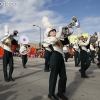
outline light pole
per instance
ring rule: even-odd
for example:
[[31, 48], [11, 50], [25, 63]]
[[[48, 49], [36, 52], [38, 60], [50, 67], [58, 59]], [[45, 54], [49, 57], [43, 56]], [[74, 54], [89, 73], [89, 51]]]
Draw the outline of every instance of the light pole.
[[41, 47], [41, 27], [38, 26], [38, 25], [34, 25], [32, 26], [37, 26], [40, 30], [40, 49]]

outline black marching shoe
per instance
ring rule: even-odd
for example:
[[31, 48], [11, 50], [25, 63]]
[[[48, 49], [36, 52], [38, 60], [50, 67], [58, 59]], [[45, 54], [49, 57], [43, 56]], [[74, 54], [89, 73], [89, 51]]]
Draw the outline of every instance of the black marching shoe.
[[15, 81], [15, 79], [11, 78], [9, 78], [9, 81]]
[[52, 100], [60, 100], [54, 95], [52, 96], [48, 95], [48, 98]]
[[25, 66], [23, 66], [23, 68], [28, 68]]
[[75, 65], [75, 67], [79, 67], [81, 65]]
[[89, 77], [85, 75], [86, 76], [81, 76], [81, 78], [89, 78]]
[[7, 82], [11, 81], [8, 79], [10, 78], [8, 78], [3, 79]]
[[44, 70], [44, 72], [49, 72], [51, 70]]
[[68, 98], [62, 93], [57, 93], [57, 95], [60, 99], [64, 100], [68, 100]]

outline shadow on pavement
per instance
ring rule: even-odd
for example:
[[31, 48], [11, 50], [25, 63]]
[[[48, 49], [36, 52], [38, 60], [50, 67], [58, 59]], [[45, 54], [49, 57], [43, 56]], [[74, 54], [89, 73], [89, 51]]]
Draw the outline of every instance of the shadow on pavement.
[[15, 80], [18, 79], [25, 77], [27, 77], [36, 73], [41, 72], [41, 70], [38, 70], [40, 71], [36, 71], [31, 73], [26, 74], [21, 76], [15, 77]]
[[10, 91], [0, 94], [0, 100], [6, 100], [11, 96], [13, 95], [14, 97], [11, 99], [9, 100], [16, 100], [17, 95], [14, 96], [15, 93], [17, 93], [17, 91]]
[[32, 100], [42, 100], [42, 96], [38, 96], [31, 99]]
[[84, 79], [82, 79], [79, 75], [77, 71], [75, 74], [74, 80], [66, 87], [66, 91], [65, 95], [68, 96], [69, 100], [70, 100], [72, 96], [73, 96], [76, 91], [77, 93], [77, 90], [81, 85], [84, 81]]
[[17, 84], [4, 85], [0, 84], [0, 100], [8, 100], [9, 97], [12, 96], [12, 99], [9, 100], [16, 100], [16, 99], [18, 95], [16, 94], [17, 95], [13, 95], [18, 92], [16, 91], [10, 91], [11, 87], [12, 89], [14, 85], [15, 86]]
[[11, 88], [16, 85], [18, 84], [5, 85], [4, 86], [0, 84], [0, 92], [3, 91], [7, 90]]
[[[69, 100], [71, 99], [71, 98], [75, 93], [75, 91], [76, 93], [79, 87], [80, 89], [81, 84], [84, 82], [85, 78], [81, 78], [81, 75], [80, 77], [79, 72], [76, 72], [75, 75], [74, 80], [66, 87], [66, 91], [65, 95], [68, 96]], [[87, 70], [89, 71], [86, 71], [86, 73], [87, 75], [92, 74], [93, 74], [93, 70], [91, 71]], [[88, 77], [94, 77], [92, 78], [96, 77], [93, 75]], [[87, 77], [86, 80], [88, 80]]]
[[41, 65], [45, 65], [42, 63], [41, 64], [33, 65], [29, 65], [27, 64], [28, 67], [36, 67]]

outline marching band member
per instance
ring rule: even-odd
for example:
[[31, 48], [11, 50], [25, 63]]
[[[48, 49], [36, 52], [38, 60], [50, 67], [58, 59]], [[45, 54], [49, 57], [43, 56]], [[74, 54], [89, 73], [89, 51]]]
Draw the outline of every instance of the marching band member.
[[73, 48], [74, 48], [74, 55], [75, 63], [75, 67], [79, 66], [80, 60], [80, 50], [78, 45], [75, 41]]
[[[49, 72], [50, 70], [50, 61], [51, 49], [50, 50], [48, 46], [47, 48], [46, 46], [44, 55], [45, 61], [45, 66], [44, 70], [45, 72]], [[44, 43], [45, 41], [48, 36], [48, 34], [47, 33], [49, 28], [47, 28], [44, 34]], [[51, 25], [50, 27], [52, 27]]]
[[100, 69], [100, 33], [98, 31], [98, 38], [97, 42], [98, 46], [98, 53], [97, 51], [98, 57], [98, 61], [97, 65]]
[[87, 51], [88, 51], [86, 47], [89, 43], [90, 39], [90, 37], [87, 38], [89, 39], [85, 42], [83, 42], [84, 38], [81, 34], [79, 35], [78, 36], [79, 42], [78, 42], [80, 49], [80, 54], [81, 66], [81, 70], [79, 70], [81, 73], [81, 77], [84, 78], [89, 78], [86, 74], [86, 70], [89, 68], [90, 64], [89, 56]]
[[94, 59], [95, 55], [95, 43], [90, 43], [90, 46], [91, 58], [92, 63], [95, 63]]
[[64, 45], [63, 50], [65, 58], [65, 61], [66, 63], [70, 55], [69, 52], [69, 46], [68, 45]]
[[[55, 90], [57, 79], [58, 73], [59, 75], [60, 80], [59, 78], [58, 89], [58, 91], [57, 96], [62, 99], [64, 100], [68, 100], [68, 98], [62, 93], [65, 93], [66, 89], [66, 82], [67, 78], [66, 73], [64, 60], [63, 47], [63, 45], [69, 44], [69, 42], [68, 37], [67, 37], [62, 40], [60, 40], [60, 38], [62, 31], [62, 27], [56, 36], [56, 30], [52, 28], [51, 29], [49, 28], [47, 33], [48, 35], [47, 39], [46, 39], [44, 44], [42, 45], [45, 47], [49, 47], [47, 48], [51, 49], [50, 65], [51, 70], [50, 74], [49, 83], [49, 91], [48, 98], [54, 100], [59, 100], [55, 95]], [[46, 17], [44, 17], [44, 20], [48, 18]], [[46, 24], [45, 27], [47, 24], [46, 22]]]
[[[26, 67], [27, 59], [27, 54], [23, 54], [23, 52], [21, 56], [22, 58], [22, 62], [23, 68], [28, 68]], [[27, 46], [23, 44], [23, 46], [21, 46], [20, 51], [24, 52], [22, 51], [27, 50]]]
[[99, 48], [97, 53], [98, 57], [98, 61], [97, 65], [100, 69], [100, 41], [98, 41], [98, 48]]
[[21, 43], [20, 47], [20, 51], [21, 55], [23, 68], [27, 68], [26, 65], [28, 58], [27, 59], [27, 54], [30, 50], [30, 45], [28, 45], [29, 40], [28, 39], [26, 36], [21, 36], [20, 39]]
[[[5, 36], [1, 41], [3, 45], [4, 50], [3, 63], [3, 69], [4, 75], [4, 79], [6, 82], [13, 81], [15, 80], [12, 78], [13, 69], [14, 71], [13, 60], [12, 49], [11, 48], [13, 39], [14, 39], [12, 35], [10, 34], [9, 33], [9, 28], [6, 24], [4, 28], [5, 30]], [[9, 71], [9, 75], [8, 77], [7, 71], [7, 67], [8, 63], [10, 68]], [[15, 35], [15, 37], [18, 33], [18, 31], [14, 31], [13, 35]]]
[[90, 35], [87, 40], [88, 41], [84, 41], [84, 37], [82, 35], [82, 31], [80, 27], [80, 23], [78, 21], [77, 24], [74, 26], [76, 26], [78, 31], [78, 35], [77, 36], [79, 40], [78, 44], [80, 49], [80, 55], [81, 65], [81, 69], [79, 71], [81, 74], [81, 78], [89, 78], [86, 74], [86, 70], [88, 69], [90, 65], [90, 61], [89, 56], [87, 52], [88, 51], [87, 48], [88, 44], [89, 46], [90, 39]]

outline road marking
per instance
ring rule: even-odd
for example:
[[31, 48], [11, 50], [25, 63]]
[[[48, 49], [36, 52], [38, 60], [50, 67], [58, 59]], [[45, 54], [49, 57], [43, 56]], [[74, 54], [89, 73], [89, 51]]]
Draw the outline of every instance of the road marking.
[[44, 69], [32, 68], [27, 67], [27, 69], [33, 69], [38, 70], [42, 70]]

